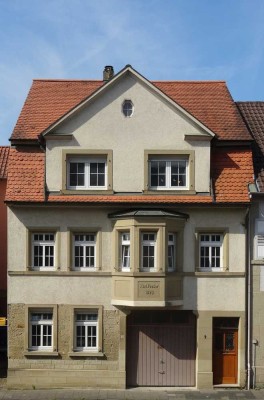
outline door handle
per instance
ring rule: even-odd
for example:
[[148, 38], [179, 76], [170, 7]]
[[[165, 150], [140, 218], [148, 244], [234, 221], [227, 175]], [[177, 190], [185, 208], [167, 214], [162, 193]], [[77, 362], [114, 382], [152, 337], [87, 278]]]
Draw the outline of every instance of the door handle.
[[165, 374], [165, 371], [161, 371], [163, 372], [159, 372], [159, 374]]

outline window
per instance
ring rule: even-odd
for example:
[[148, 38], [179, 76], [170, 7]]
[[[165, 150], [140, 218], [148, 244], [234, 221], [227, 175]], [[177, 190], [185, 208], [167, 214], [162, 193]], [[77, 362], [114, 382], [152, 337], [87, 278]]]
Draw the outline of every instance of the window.
[[200, 251], [200, 269], [207, 270], [221, 270], [223, 267], [223, 234], [214, 233], [214, 234], [205, 233], [200, 235], [199, 243]]
[[168, 189], [187, 188], [187, 166], [188, 164], [187, 159], [170, 159], [166, 160], [152, 159], [150, 162], [150, 185], [152, 189]]
[[120, 234], [121, 236], [121, 270], [124, 271], [129, 271], [130, 269], [130, 233], [128, 232], [124, 232]]
[[176, 235], [173, 233], [169, 233], [168, 236], [168, 271], [175, 271], [176, 267]]
[[73, 265], [75, 269], [87, 270], [96, 268], [96, 233], [82, 234], [73, 234], [74, 241], [73, 244]]
[[151, 232], [147, 233], [147, 232], [141, 234], [141, 269], [144, 271], [154, 271], [156, 267], [156, 233]]
[[53, 268], [55, 263], [54, 261], [55, 255], [55, 233], [32, 233], [32, 268], [40, 269], [45, 268]]
[[85, 157], [73, 157], [68, 159], [68, 171], [67, 180], [68, 178], [67, 187], [70, 189], [78, 190], [85, 189], [107, 189], [107, 170], [106, 157], [91, 158]]
[[123, 113], [125, 117], [131, 117], [134, 111], [134, 107], [132, 101], [130, 100], [126, 100], [123, 102], [122, 109]]
[[30, 328], [30, 337], [29, 344], [30, 350], [45, 350], [52, 351], [53, 347], [53, 312], [49, 310], [37, 312], [30, 312], [29, 316], [30, 322], [29, 320]]
[[258, 259], [263, 259], [264, 257], [264, 220], [258, 219], [260, 220], [256, 220], [255, 229], [256, 233], [255, 238], [255, 258]]
[[74, 347], [76, 351], [98, 351], [98, 311], [90, 310], [88, 311], [79, 311], [75, 312], [75, 345]]

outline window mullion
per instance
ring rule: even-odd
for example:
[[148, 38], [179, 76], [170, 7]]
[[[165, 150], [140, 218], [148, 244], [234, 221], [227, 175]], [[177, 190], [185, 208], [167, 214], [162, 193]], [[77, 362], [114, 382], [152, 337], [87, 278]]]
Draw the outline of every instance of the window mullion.
[[85, 186], [86, 188], [90, 188], [90, 162], [86, 162], [85, 165]]

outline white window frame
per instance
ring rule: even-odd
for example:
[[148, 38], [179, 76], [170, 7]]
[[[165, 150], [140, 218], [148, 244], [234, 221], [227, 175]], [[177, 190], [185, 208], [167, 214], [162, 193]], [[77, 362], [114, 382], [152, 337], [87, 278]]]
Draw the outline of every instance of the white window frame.
[[[96, 232], [89, 232], [87, 233], [73, 233], [72, 254], [72, 262], [73, 268], [74, 270], [83, 271], [92, 271], [96, 270], [96, 265], [97, 259], [96, 255], [97, 247], [96, 249], [97, 243], [97, 236]], [[95, 249], [94, 250], [94, 267], [84, 266], [86, 263], [86, 255], [87, 247]], [[75, 265], [75, 256], [76, 246], [83, 248], [83, 254], [81, 258], [83, 259], [83, 266], [79, 267]], [[81, 241], [83, 240], [76, 241], [75, 238], [77, 236], [92, 236], [90, 235], [94, 236], [94, 241], [86, 240]]]
[[[128, 231], [124, 232], [120, 232], [120, 268], [122, 272], [128, 272], [130, 271], [131, 255], [131, 249], [130, 236], [130, 232]], [[125, 265], [125, 259], [129, 260], [128, 261], [128, 265]], [[126, 257], [125, 253], [127, 249], [128, 250], [128, 254]]]
[[[187, 157], [169, 156], [171, 157], [161, 156], [152, 156], [149, 160], [149, 186], [151, 190], [188, 190], [189, 188], [189, 158]], [[184, 161], [185, 163], [185, 169], [186, 185], [182, 186], [172, 186], [171, 183], [171, 166], [172, 162], [177, 162], [180, 161]], [[151, 183], [151, 166], [152, 162], [165, 162], [165, 185], [163, 186], [152, 186]]]
[[[54, 232], [32, 232], [31, 235], [31, 267], [32, 269], [41, 270], [53, 270], [55, 269], [56, 257], [56, 249], [55, 245], [56, 237], [56, 233]], [[47, 247], [52, 247], [53, 249], [53, 266], [49, 266], [45, 265], [45, 252]], [[34, 262], [34, 249], [37, 247], [42, 248], [42, 265], [36, 266]], [[45, 236], [49, 236], [47, 235], [53, 235], [54, 239], [55, 240], [46, 240]], [[43, 235], [44, 239], [37, 239], [35, 241], [35, 235]]]
[[254, 258], [257, 260], [263, 260], [264, 258], [264, 219], [256, 219], [255, 224], [255, 228], [254, 247]]
[[[141, 241], [141, 265], [140, 270], [144, 272], [155, 272], [157, 268], [157, 232], [148, 231], [144, 231], [142, 232], [141, 233], [140, 239]], [[152, 247], [154, 247], [154, 267], [143, 267], [143, 249], [145, 246]], [[154, 235], [154, 240], [144, 240], [143, 236], [147, 234], [150, 235]]]
[[[215, 272], [224, 270], [223, 269], [223, 243], [224, 237], [223, 233], [219, 232], [215, 233], [209, 232], [201, 232], [199, 235], [199, 269], [202, 271], [215, 271]], [[201, 247], [205, 247], [209, 249], [209, 267], [202, 267], [201, 264], [201, 257], [202, 259], [201, 251]], [[213, 260], [212, 249], [216, 247], [220, 249], [220, 266], [218, 267], [212, 267], [212, 258]], [[214, 241], [212, 240], [212, 236], [220, 236], [220, 241]], [[209, 240], [207, 241], [202, 241], [202, 236], [209, 236]]]
[[[99, 350], [99, 314], [98, 310], [87, 309], [84, 309], [80, 310], [75, 310], [74, 315], [74, 350], [77, 352], [87, 351], [92, 352], [98, 352]], [[78, 326], [84, 327], [85, 333], [85, 346], [77, 346], [77, 327], [80, 327]], [[96, 329], [96, 345], [94, 346], [88, 346], [88, 335], [89, 327], [95, 327]], [[96, 314], [97, 316], [97, 320], [85, 320], [77, 321], [77, 315], [93, 315]]]
[[[98, 157], [92, 157], [86, 156], [88, 157], [69, 157], [67, 161], [67, 188], [70, 190], [106, 190], [108, 185], [108, 175], [107, 158], [106, 156]], [[99, 185], [95, 186], [90, 184], [90, 164], [92, 164], [93, 163], [103, 163], [105, 166], [105, 184], [103, 185]], [[83, 163], [84, 165], [84, 185], [71, 186], [70, 183], [70, 164], [73, 163]]]
[[[169, 232], [168, 235], [168, 246], [167, 250], [168, 254], [167, 258], [168, 266], [168, 271], [170, 272], [174, 272], [176, 269], [176, 234], [174, 233]], [[172, 257], [172, 266], [169, 265], [169, 247], [172, 246], [173, 250]]]
[[[47, 309], [49, 310], [40, 310], [42, 311], [35, 310], [31, 310], [29, 313], [29, 349], [33, 351], [51, 351], [53, 350], [53, 346], [54, 324], [54, 315], [53, 310]], [[32, 343], [33, 331], [33, 326], [39, 326], [40, 328], [40, 345], [35, 347]], [[45, 335], [47, 336], [51, 336], [51, 344], [48, 346], [44, 345], [44, 336], [45, 338], [44, 330], [46, 326], [51, 326], [51, 335]], [[42, 316], [46, 314], [47, 315], [51, 314], [53, 318], [49, 319], [44, 319], [40, 318], [32, 321], [32, 317], [35, 313], [35, 315], [40, 315]]]

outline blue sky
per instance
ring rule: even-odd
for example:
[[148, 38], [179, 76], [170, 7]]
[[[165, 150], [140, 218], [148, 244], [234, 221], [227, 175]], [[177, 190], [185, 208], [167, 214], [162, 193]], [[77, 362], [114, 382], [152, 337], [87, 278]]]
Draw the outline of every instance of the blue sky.
[[264, 0], [44, 0], [0, 0], [0, 145], [7, 144], [33, 78], [101, 79], [104, 65], [113, 65], [116, 72], [129, 63], [149, 80], [226, 80], [234, 100], [264, 100], [264, 59], [263, 55], [264, 37]]

